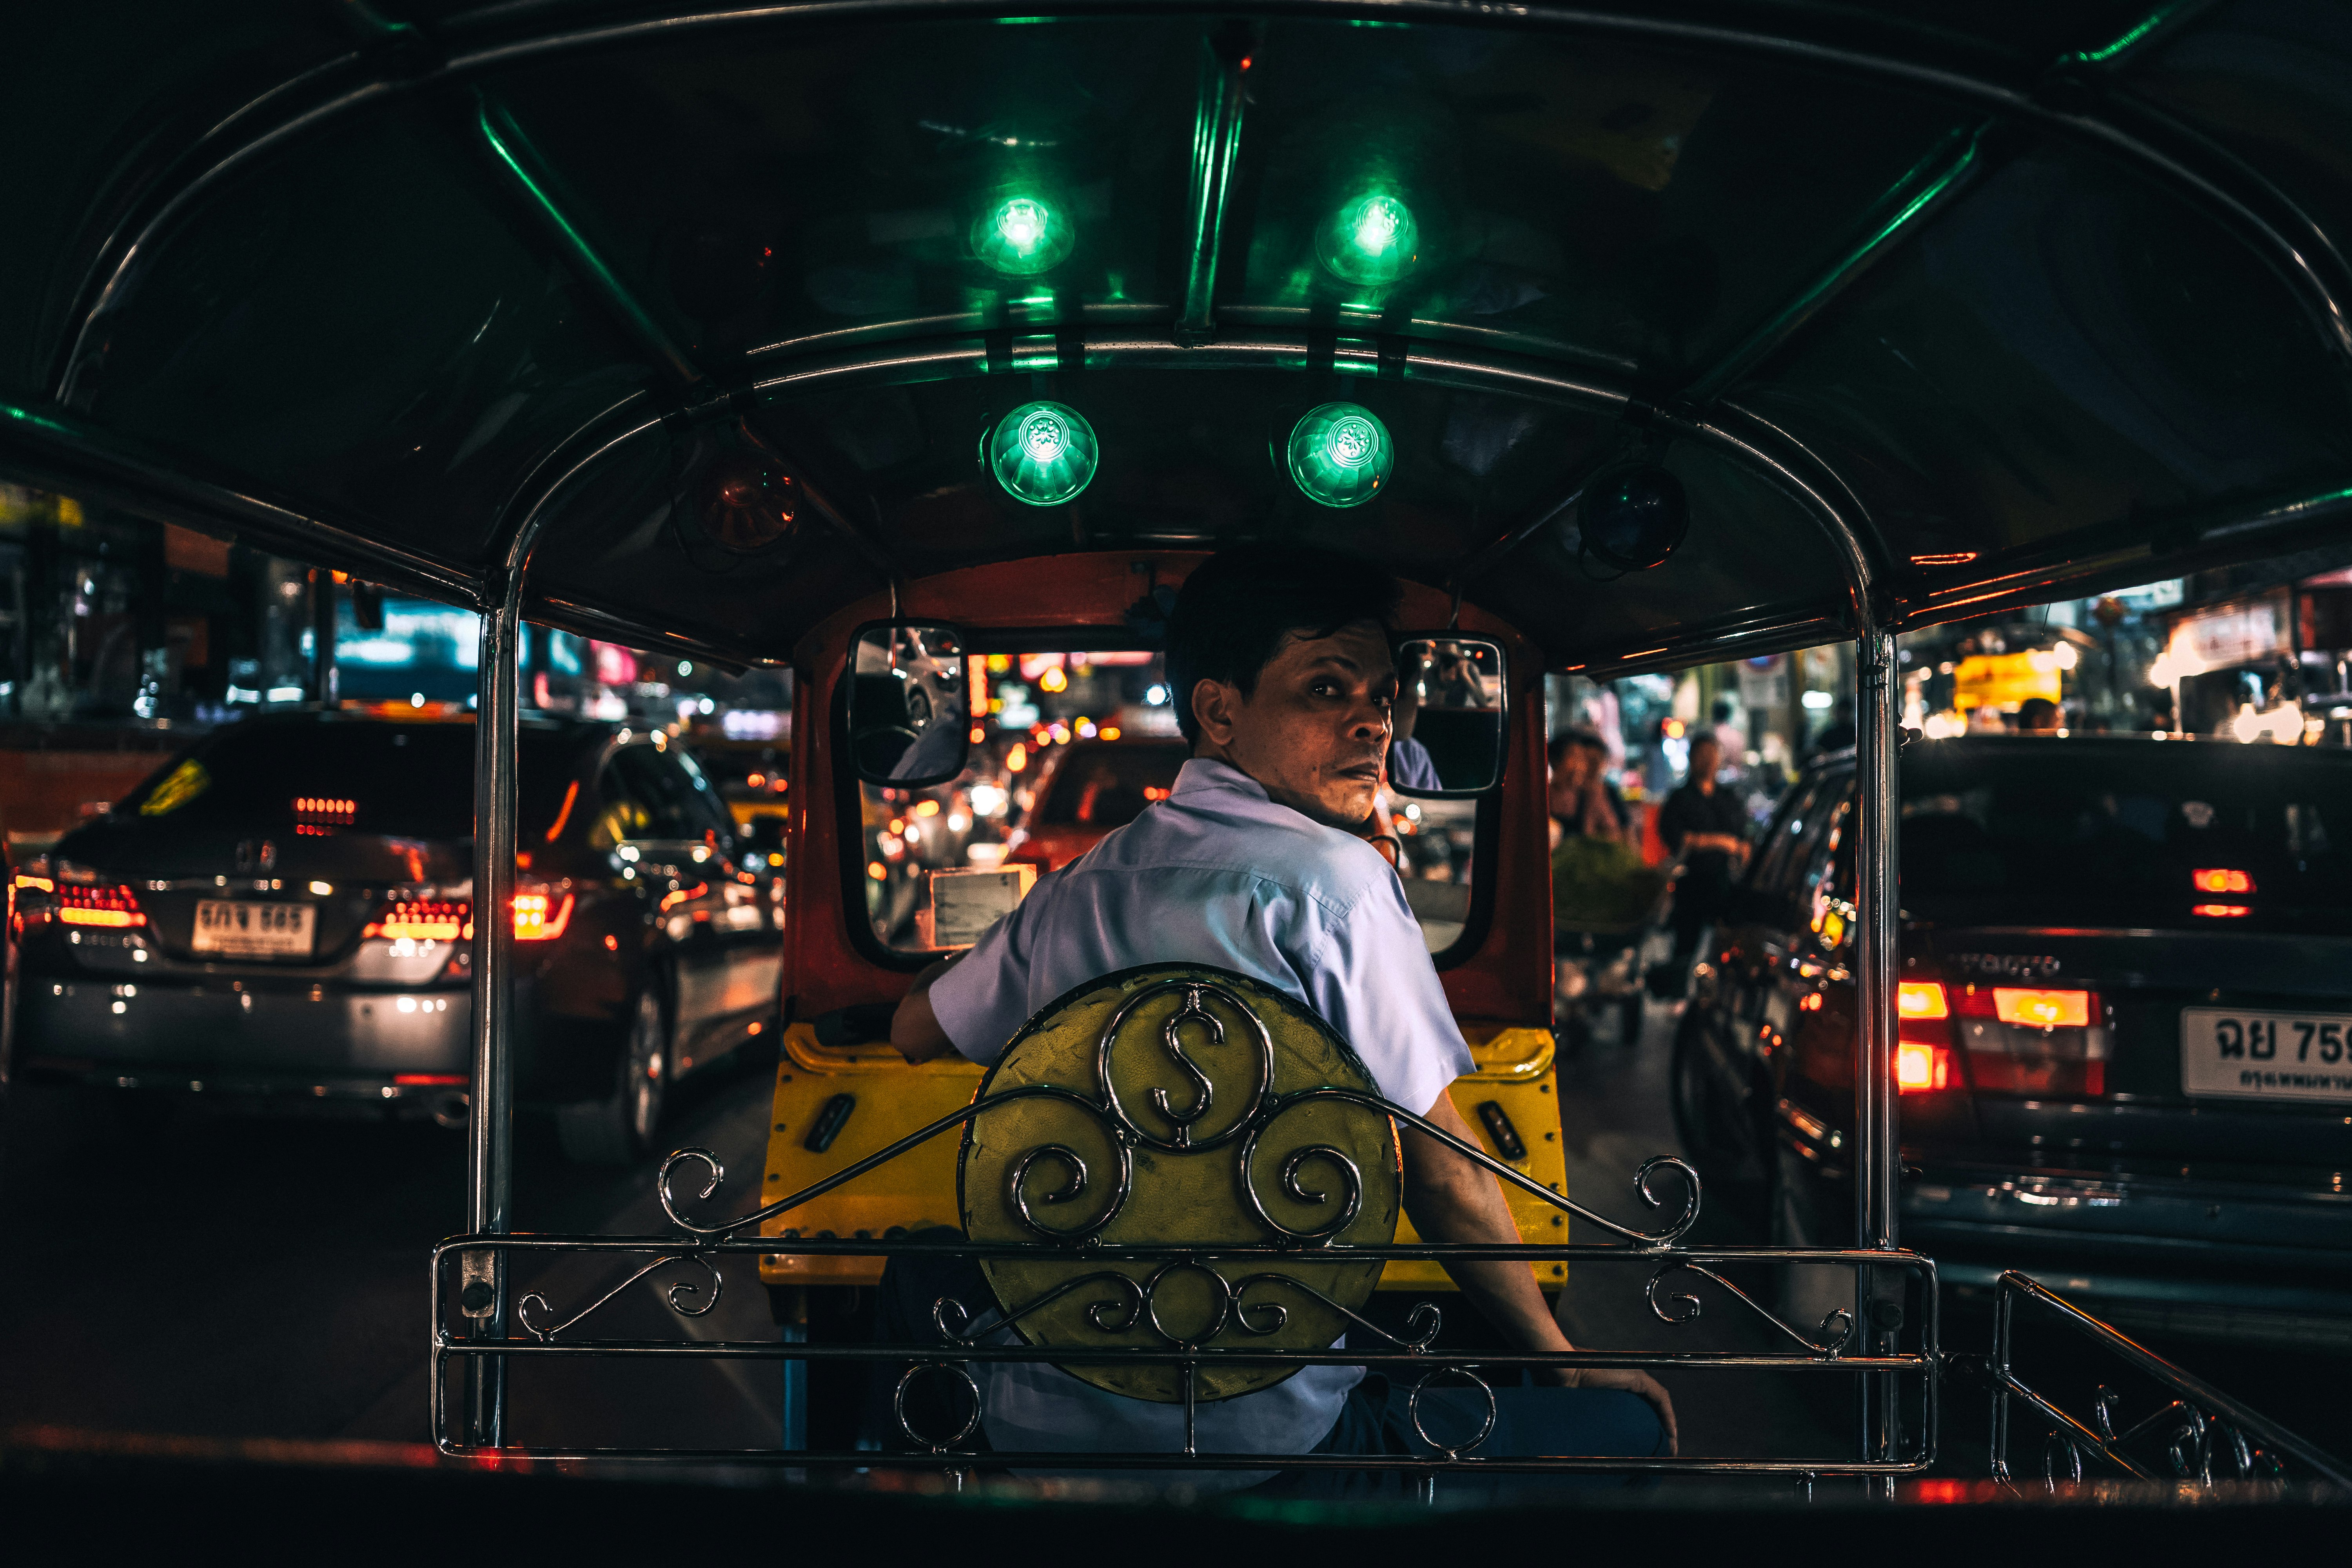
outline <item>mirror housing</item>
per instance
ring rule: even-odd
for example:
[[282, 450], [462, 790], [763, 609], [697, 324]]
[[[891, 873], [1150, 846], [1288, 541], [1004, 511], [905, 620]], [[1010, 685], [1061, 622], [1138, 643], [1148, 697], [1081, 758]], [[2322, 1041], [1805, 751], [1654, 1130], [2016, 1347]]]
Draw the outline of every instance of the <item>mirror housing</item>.
[[1422, 798], [1461, 798], [1485, 794], [1501, 781], [1507, 737], [1507, 684], [1503, 648], [1491, 639], [1442, 631], [1402, 634], [1392, 641], [1400, 684], [1388, 768], [1389, 787], [1399, 795]]
[[866, 783], [914, 790], [945, 784], [964, 772], [969, 743], [969, 686], [961, 634], [945, 624], [895, 621], [863, 626], [852, 638], [846, 688], [846, 750], [857, 777]]

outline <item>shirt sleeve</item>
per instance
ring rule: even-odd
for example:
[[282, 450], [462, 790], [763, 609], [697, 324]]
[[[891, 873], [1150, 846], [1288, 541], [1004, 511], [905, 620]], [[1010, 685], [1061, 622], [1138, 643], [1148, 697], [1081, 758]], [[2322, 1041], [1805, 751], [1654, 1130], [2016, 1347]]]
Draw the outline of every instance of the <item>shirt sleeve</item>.
[[935, 981], [928, 993], [937, 1020], [960, 1055], [982, 1065], [992, 1065], [1030, 1015], [1029, 994], [1031, 931], [1028, 912], [1042, 906], [1032, 895], [994, 924], [971, 950]]
[[1452, 1081], [1475, 1067], [1401, 885], [1392, 875], [1364, 895], [1343, 917], [1326, 913], [1317, 952], [1302, 955], [1297, 964], [1311, 1005], [1346, 1039], [1368, 1070], [1384, 1098], [1417, 1114], [1426, 1114]]

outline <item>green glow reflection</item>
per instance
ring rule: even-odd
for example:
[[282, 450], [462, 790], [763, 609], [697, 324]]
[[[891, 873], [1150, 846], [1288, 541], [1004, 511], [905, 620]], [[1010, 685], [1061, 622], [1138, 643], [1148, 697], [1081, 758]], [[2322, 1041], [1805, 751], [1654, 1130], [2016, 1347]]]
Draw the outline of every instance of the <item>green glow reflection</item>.
[[1312, 409], [1295, 426], [1287, 447], [1287, 467], [1295, 483], [1309, 500], [1334, 508], [1356, 507], [1373, 499], [1386, 483], [1393, 466], [1393, 447], [1388, 432], [1378, 417], [1360, 405], [1335, 401]]
[[976, 221], [971, 232], [971, 245], [976, 258], [996, 272], [1013, 277], [1029, 277], [1049, 269], [1066, 258], [1076, 242], [1076, 227], [1066, 214], [1035, 194], [1021, 193], [1002, 196]]
[[1323, 226], [1318, 237], [1318, 258], [1332, 273], [1349, 282], [1362, 285], [1386, 285], [1403, 276], [1416, 262], [1420, 238], [1417, 221], [1405, 203], [1389, 191], [1371, 191], [1346, 202]]
[[1087, 488], [1097, 469], [1098, 447], [1095, 434], [1084, 416], [1065, 404], [1040, 401], [1018, 406], [998, 422], [983, 442], [982, 460], [1013, 499], [1034, 506], [1056, 506], [1075, 498]]

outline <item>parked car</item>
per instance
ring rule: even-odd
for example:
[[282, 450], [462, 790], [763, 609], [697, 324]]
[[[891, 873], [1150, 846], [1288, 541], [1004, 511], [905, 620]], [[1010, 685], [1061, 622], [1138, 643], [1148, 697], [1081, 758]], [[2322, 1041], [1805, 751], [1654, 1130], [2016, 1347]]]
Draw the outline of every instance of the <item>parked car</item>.
[[[470, 1085], [472, 723], [313, 711], [251, 718], [204, 739], [17, 875], [23, 976], [16, 1065], [26, 1079], [91, 1085], [152, 1114], [199, 1092], [265, 1110], [322, 1106], [464, 1123]], [[516, 944], [521, 1099], [554, 1107], [565, 1152], [584, 1162], [621, 1162], [650, 1150], [670, 1080], [716, 1062], [772, 1024], [780, 965], [781, 879], [747, 868], [732, 818], [691, 760], [665, 735], [580, 722], [526, 721], [521, 734]]]
[[1057, 869], [1077, 858], [1112, 830], [1132, 821], [1155, 801], [1167, 798], [1191, 748], [1180, 740], [1137, 739], [1076, 741], [1047, 751], [1029, 805], [1008, 840], [1007, 863], [1034, 863], [1042, 873]]
[[[2352, 1336], [2352, 756], [2338, 751], [2214, 742], [2016, 736], [1914, 742], [1901, 757], [1898, 1097], [1903, 1164], [1902, 1240], [1937, 1257], [1948, 1282], [1988, 1286], [2002, 1267], [2029, 1268], [2118, 1320], [2180, 1332], [2343, 1346]], [[1854, 1054], [1853, 761], [1849, 753], [1818, 763], [1790, 793], [1769, 828], [1681, 1027], [1673, 1068], [1676, 1115], [1705, 1171], [1769, 1186], [1776, 1241], [1832, 1245], [1851, 1237]]]

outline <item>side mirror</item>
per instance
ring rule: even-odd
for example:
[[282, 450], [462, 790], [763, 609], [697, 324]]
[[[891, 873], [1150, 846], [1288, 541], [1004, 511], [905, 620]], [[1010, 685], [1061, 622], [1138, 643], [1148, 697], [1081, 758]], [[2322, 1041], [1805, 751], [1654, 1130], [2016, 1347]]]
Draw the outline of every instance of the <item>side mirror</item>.
[[1493, 641], [1445, 633], [1407, 635], [1396, 644], [1395, 658], [1400, 685], [1388, 768], [1390, 786], [1401, 795], [1428, 798], [1475, 796], [1492, 788], [1501, 780], [1507, 735], [1507, 703], [1503, 649]]
[[846, 738], [852, 764], [861, 781], [903, 788], [925, 788], [947, 783], [964, 771], [969, 734], [968, 686], [961, 634], [945, 625], [892, 622], [862, 627], [851, 644]]

